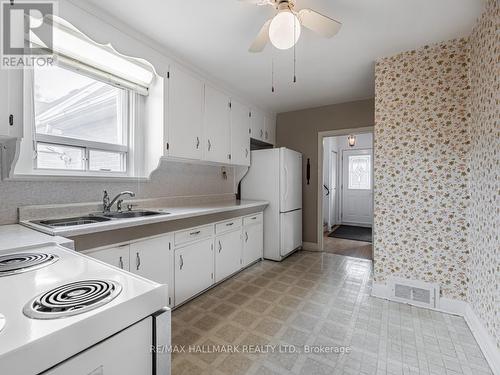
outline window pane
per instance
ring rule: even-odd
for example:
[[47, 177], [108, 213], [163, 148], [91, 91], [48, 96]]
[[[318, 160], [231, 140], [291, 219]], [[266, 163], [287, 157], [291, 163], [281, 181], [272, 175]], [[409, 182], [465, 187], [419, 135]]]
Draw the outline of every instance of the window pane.
[[56, 66], [42, 68], [36, 68], [34, 74], [34, 97], [36, 133], [115, 144], [126, 144], [124, 135], [126, 131], [123, 119], [125, 91], [105, 83], [83, 75], [73, 71]]
[[89, 169], [95, 171], [101, 171], [124, 172], [125, 170], [124, 159], [124, 154], [120, 153], [91, 150], [89, 152]]
[[84, 170], [84, 149], [75, 147], [71, 147], [49, 144], [37, 143], [37, 168], [48, 169]]
[[355, 156], [348, 156], [348, 175], [349, 173], [348, 182], [348, 189], [356, 189], [367, 190], [371, 189], [371, 155], [357, 155]]

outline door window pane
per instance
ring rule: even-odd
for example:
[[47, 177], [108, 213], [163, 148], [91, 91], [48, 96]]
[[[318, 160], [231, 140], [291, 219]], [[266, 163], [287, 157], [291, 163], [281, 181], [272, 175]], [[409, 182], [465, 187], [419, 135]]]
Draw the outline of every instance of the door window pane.
[[126, 99], [126, 91], [113, 86], [62, 67], [53, 66], [44, 68], [37, 68], [34, 72], [34, 100], [36, 133], [41, 134], [72, 138], [87, 141], [92, 141], [113, 144], [126, 145], [126, 128], [123, 116]]
[[123, 153], [102, 151], [94, 150], [89, 150], [89, 169], [95, 171], [125, 172], [125, 159]]
[[85, 170], [84, 155], [84, 149], [80, 148], [42, 143], [37, 143], [37, 168], [46, 169], [56, 169], [79, 170]]
[[348, 156], [348, 189], [369, 190], [371, 189], [371, 155], [355, 155], [351, 156]]

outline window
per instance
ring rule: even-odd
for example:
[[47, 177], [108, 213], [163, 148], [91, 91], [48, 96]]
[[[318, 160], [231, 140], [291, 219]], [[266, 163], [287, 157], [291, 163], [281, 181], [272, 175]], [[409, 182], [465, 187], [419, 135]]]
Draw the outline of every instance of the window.
[[367, 190], [371, 190], [371, 155], [353, 155], [348, 157], [348, 189]]
[[35, 158], [35, 169], [42, 169], [125, 173], [127, 169], [129, 115], [135, 94], [129, 90], [115, 86], [79, 72], [63, 65], [34, 69], [33, 78], [36, 153]]

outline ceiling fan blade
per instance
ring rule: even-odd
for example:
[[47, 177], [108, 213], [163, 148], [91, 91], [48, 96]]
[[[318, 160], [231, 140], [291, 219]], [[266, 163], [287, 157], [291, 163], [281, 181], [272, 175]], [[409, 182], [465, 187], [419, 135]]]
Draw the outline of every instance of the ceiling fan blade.
[[241, 2], [256, 5], [258, 6], [273, 5], [272, 1], [270, 0], [238, 0]]
[[257, 37], [252, 44], [249, 49], [249, 52], [251, 52], [255, 53], [263, 51], [266, 45], [269, 40], [269, 27], [272, 20], [273, 19], [270, 19], [263, 25], [258, 34]]
[[335, 20], [321, 14], [310, 9], [303, 9], [298, 12], [298, 16], [300, 21], [303, 26], [315, 32], [320, 35], [325, 37], [330, 38], [337, 34], [343, 24]]

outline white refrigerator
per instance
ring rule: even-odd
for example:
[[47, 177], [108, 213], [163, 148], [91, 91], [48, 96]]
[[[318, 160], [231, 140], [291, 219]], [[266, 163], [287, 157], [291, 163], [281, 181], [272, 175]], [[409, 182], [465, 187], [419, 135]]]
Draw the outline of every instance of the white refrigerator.
[[267, 200], [269, 204], [264, 211], [264, 258], [279, 261], [298, 248], [302, 247], [302, 155], [295, 151], [285, 148], [270, 149], [251, 151], [251, 165], [248, 172], [241, 182], [241, 199]]

